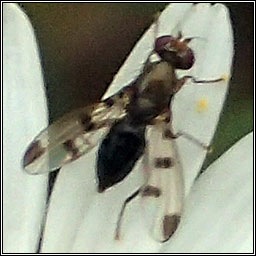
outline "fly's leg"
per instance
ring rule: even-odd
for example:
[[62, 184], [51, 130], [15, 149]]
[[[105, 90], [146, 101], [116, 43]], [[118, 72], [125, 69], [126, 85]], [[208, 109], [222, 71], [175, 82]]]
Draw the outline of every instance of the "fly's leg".
[[[199, 146], [205, 150], [209, 153], [212, 149], [211, 146], [207, 145], [206, 145], [193, 136], [184, 132], [178, 132], [175, 134], [174, 135], [173, 130], [171, 124], [172, 115], [171, 110], [168, 109], [168, 113], [170, 117], [169, 121], [170, 125], [170, 129], [169, 127], [163, 134], [164, 138], [168, 139], [175, 139], [181, 136], [191, 141]], [[226, 78], [224, 76], [217, 79], [209, 80], [197, 80], [195, 77], [191, 76], [185, 76], [183, 77], [177, 81], [176, 86], [175, 93], [178, 92], [187, 81], [189, 79], [191, 79], [192, 82], [198, 84], [204, 84], [217, 83], [223, 81], [225, 81]]]
[[180, 79], [187, 81], [188, 79], [192, 79], [190, 80], [194, 83], [206, 84], [211, 83], [216, 83], [226, 80], [222, 77], [217, 79], [207, 80], [197, 80], [195, 77], [191, 76], [185, 76]]
[[160, 195], [159, 189], [153, 186], [146, 186], [144, 185], [138, 189], [129, 196], [124, 202], [118, 217], [118, 219], [115, 232], [115, 240], [120, 240], [120, 238], [121, 226], [125, 210], [128, 203], [129, 203], [139, 195], [141, 194], [143, 196], [148, 196], [159, 197]]
[[146, 146], [145, 148], [145, 152], [143, 157], [144, 175], [144, 184], [140, 187], [127, 198], [126, 199], [123, 204], [121, 210], [119, 214], [117, 223], [115, 231], [115, 240], [119, 240], [120, 238], [121, 226], [125, 210], [128, 203], [129, 203], [138, 196], [141, 192], [144, 193], [147, 189], [145, 188], [147, 188], [146, 184], [147, 184], [149, 178], [149, 174], [150, 170], [149, 171], [149, 166], [148, 151]]
[[207, 80], [197, 80], [195, 77], [191, 76], [187, 76], [189, 75], [185, 76], [181, 78], [177, 81], [176, 86], [175, 92], [178, 92], [187, 81], [187, 80], [191, 79], [192, 82], [196, 84], [205, 84], [216, 83], [221, 82], [226, 80], [226, 78], [224, 76], [217, 79]]
[[191, 135], [184, 132], [180, 132], [174, 133], [173, 132], [171, 128], [169, 128], [165, 130], [163, 134], [163, 138], [168, 139], [176, 139], [182, 136], [187, 139], [191, 141], [199, 146], [208, 152], [211, 152], [211, 146], [209, 146], [198, 140], [198, 139]]
[[141, 188], [138, 189], [124, 201], [121, 211], [120, 211], [116, 227], [115, 234], [115, 240], [119, 240], [120, 239], [120, 235], [121, 225], [123, 218], [125, 209], [128, 203], [132, 201], [132, 200], [138, 196], [141, 190]]
[[176, 133], [173, 132], [172, 123], [172, 113], [170, 109], [168, 109], [160, 115], [155, 118], [151, 123], [153, 125], [159, 124], [168, 123], [168, 128], [164, 130], [163, 135], [163, 139], [176, 139], [182, 136], [183, 137], [191, 141], [199, 146], [205, 150], [209, 153], [210, 153], [212, 149], [211, 146], [207, 145], [200, 141], [198, 139], [191, 135], [181, 131]]

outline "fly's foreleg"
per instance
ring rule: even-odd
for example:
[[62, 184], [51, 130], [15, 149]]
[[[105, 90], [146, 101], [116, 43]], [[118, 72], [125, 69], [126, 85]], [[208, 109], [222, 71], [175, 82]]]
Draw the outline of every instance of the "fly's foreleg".
[[188, 75], [186, 76], [185, 76], [181, 78], [176, 82], [175, 91], [176, 92], [178, 92], [189, 79], [194, 83], [197, 84], [208, 84], [215, 83], [213, 84], [218, 83], [224, 81], [227, 79], [225, 76], [215, 79], [209, 80], [199, 80], [194, 77], [195, 76], [190, 76]]

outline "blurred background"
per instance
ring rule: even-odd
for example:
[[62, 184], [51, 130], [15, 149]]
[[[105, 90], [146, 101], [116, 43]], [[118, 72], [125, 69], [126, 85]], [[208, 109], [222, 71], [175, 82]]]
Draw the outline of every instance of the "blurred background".
[[[30, 19], [36, 34], [40, 51], [48, 100], [50, 118], [51, 122], [73, 109], [90, 104], [101, 98], [112, 79], [138, 40], [151, 24], [155, 13], [164, 9], [166, 3], [22, 3], [20, 4]], [[253, 3], [243, 3], [226, 3], [230, 11], [234, 31], [235, 53], [233, 69], [233, 75], [230, 85], [230, 90], [213, 143], [213, 152], [209, 154], [204, 164], [204, 169], [217, 158], [233, 144], [242, 137], [253, 130], [254, 58], [254, 7]]]

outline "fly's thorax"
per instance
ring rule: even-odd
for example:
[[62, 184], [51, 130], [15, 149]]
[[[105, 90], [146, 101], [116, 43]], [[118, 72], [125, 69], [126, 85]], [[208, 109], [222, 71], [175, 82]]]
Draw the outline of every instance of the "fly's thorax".
[[145, 73], [140, 79], [137, 84], [139, 92], [142, 94], [144, 90], [146, 90], [149, 86], [149, 82], [154, 81], [163, 81], [165, 87], [166, 87], [171, 91], [173, 86], [173, 82], [177, 80], [176, 76], [174, 72], [174, 68], [170, 63], [163, 61], [158, 62], [152, 63]]
[[136, 98], [132, 101], [129, 107], [129, 112], [131, 116], [135, 121], [144, 123], [148, 123], [154, 118], [160, 114], [169, 107], [170, 102], [171, 98], [176, 91], [176, 87], [177, 79], [175, 75], [173, 67], [169, 63], [165, 62], [159, 62], [157, 63], [153, 63], [146, 73], [141, 78], [137, 83], [138, 89], [138, 94]]
[[177, 80], [174, 69], [172, 65], [166, 62], [162, 61], [154, 64], [150, 72], [145, 75], [140, 87], [139, 86], [140, 97], [147, 99], [159, 108], [166, 107], [167, 104], [169, 104], [170, 96], [176, 92], [176, 88]]

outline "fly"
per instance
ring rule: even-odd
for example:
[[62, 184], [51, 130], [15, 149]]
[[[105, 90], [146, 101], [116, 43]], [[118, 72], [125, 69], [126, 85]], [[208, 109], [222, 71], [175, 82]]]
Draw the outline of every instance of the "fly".
[[[176, 69], [188, 70], [194, 65], [195, 59], [193, 51], [188, 45], [193, 38], [183, 38], [181, 31], [177, 37], [169, 35], [159, 37], [155, 39], [154, 49], [145, 63], [143, 72], [137, 79], [114, 95], [93, 105], [76, 110], [66, 115], [41, 132], [29, 146], [24, 156], [23, 165], [26, 172], [30, 174], [41, 174], [56, 170], [64, 165], [77, 159], [92, 149], [104, 137], [99, 148], [96, 169], [98, 181], [98, 192], [100, 193], [120, 182], [131, 172], [136, 162], [143, 156], [143, 160], [146, 171], [145, 183], [126, 199], [122, 207], [117, 223], [115, 238], [119, 239], [122, 219], [126, 205], [139, 195], [143, 198], [159, 198], [166, 202], [161, 213], [160, 224], [160, 241], [167, 241], [176, 230], [181, 216], [183, 196], [182, 171], [178, 168], [176, 151], [172, 142], [177, 137], [183, 135], [201, 145], [207, 149], [207, 147], [186, 134], [173, 134], [170, 105], [175, 94], [181, 89], [189, 78], [194, 83], [213, 83], [222, 81], [222, 78], [211, 80], [197, 80], [192, 76], [176, 77]], [[162, 188], [160, 184], [153, 181], [158, 169], [172, 180]], [[148, 128], [152, 128], [152, 136], [157, 142], [153, 147], [146, 140], [146, 132]], [[154, 62], [150, 61], [151, 55], [158, 55], [161, 60]], [[170, 195], [167, 188], [171, 182], [174, 193]], [[166, 147], [165, 154], [160, 154], [161, 147]]]

